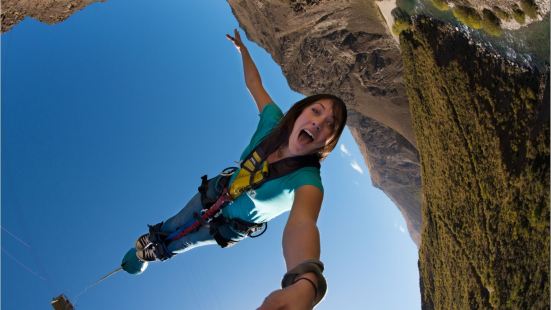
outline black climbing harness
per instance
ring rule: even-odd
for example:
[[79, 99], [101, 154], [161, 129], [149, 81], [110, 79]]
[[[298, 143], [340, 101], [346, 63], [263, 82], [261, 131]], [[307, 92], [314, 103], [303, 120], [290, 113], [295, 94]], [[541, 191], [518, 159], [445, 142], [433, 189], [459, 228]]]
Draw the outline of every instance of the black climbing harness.
[[[269, 180], [273, 180], [293, 172], [304, 167], [313, 167], [320, 168], [318, 156], [310, 155], [292, 157], [281, 160], [274, 163], [268, 163], [267, 157], [274, 149], [268, 145], [268, 140], [264, 139], [242, 162], [238, 174], [233, 181], [229, 188], [227, 186], [231, 177], [239, 169], [235, 167], [226, 168], [221, 174], [217, 185], [225, 193], [227, 188], [228, 195], [234, 200], [244, 192], [253, 191]], [[258, 237], [266, 231], [267, 227], [267, 222], [257, 223], [250, 223], [237, 218], [227, 218], [221, 215], [220, 209], [213, 218], [208, 221], [213, 237], [221, 247], [225, 247], [233, 245], [237, 242], [226, 238], [221, 235], [218, 229], [223, 225], [229, 225], [233, 230], [253, 238]], [[201, 199], [203, 206], [203, 211], [207, 212], [215, 202], [207, 196], [208, 186], [208, 179], [205, 174], [202, 178], [202, 182], [198, 189], [201, 194]]]
[[[215, 197], [209, 197], [209, 180], [206, 174], [201, 177], [201, 184], [198, 188], [203, 208], [200, 213], [194, 213], [195, 222], [167, 236], [160, 234], [160, 229], [151, 229], [160, 225], [150, 226], [150, 233], [153, 237], [154, 242], [161, 251], [162, 260], [172, 257], [168, 251], [163, 251], [167, 243], [178, 239], [197, 230], [202, 226], [208, 225], [212, 236], [221, 247], [229, 247], [238, 241], [225, 238], [220, 232], [222, 227], [229, 227], [236, 232], [254, 238], [263, 234], [267, 228], [267, 222], [253, 223], [235, 218], [228, 218], [222, 215], [223, 208], [242, 194], [256, 189], [266, 182], [286, 175], [304, 167], [313, 167], [320, 168], [319, 160], [316, 155], [309, 155], [286, 158], [273, 163], [268, 163], [267, 158], [274, 149], [265, 138], [241, 163], [240, 168], [234, 167], [225, 168], [218, 177], [215, 192]], [[235, 172], [238, 173], [231, 185], [227, 185]]]

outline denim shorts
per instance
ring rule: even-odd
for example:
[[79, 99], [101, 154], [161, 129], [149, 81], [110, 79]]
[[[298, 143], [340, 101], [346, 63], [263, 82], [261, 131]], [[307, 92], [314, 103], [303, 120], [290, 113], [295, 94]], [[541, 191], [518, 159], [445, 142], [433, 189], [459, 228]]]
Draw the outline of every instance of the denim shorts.
[[[181, 253], [199, 246], [208, 245], [217, 243], [224, 247], [232, 245], [242, 240], [247, 237], [247, 232], [239, 231], [232, 227], [231, 222], [226, 219], [225, 221], [217, 221], [200, 227], [196, 230], [176, 240], [171, 241], [167, 244], [167, 248], [173, 253]], [[170, 234], [188, 226], [196, 221], [194, 214], [199, 213], [203, 210], [203, 206], [200, 193], [196, 193], [189, 201], [178, 213], [165, 221], [160, 231]], [[216, 200], [222, 192], [224, 180], [221, 179], [229, 177], [223, 175], [219, 175], [208, 180], [208, 187], [206, 193], [206, 198], [212, 201]], [[223, 239], [228, 241], [227, 245], [214, 238], [215, 233]]]

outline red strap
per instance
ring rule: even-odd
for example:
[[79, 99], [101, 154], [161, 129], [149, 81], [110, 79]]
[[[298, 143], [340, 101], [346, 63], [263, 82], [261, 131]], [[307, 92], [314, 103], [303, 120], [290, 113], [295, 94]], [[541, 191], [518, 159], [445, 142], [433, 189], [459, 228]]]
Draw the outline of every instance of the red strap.
[[[227, 188], [225, 188], [222, 193], [217, 200], [201, 217], [202, 221], [206, 221], [211, 218], [218, 213], [220, 209], [224, 206], [225, 203], [231, 201], [231, 198], [228, 193]], [[176, 240], [182, 237], [195, 230], [201, 226], [201, 221], [197, 220], [192, 224], [177, 235], [172, 238], [172, 241]]]

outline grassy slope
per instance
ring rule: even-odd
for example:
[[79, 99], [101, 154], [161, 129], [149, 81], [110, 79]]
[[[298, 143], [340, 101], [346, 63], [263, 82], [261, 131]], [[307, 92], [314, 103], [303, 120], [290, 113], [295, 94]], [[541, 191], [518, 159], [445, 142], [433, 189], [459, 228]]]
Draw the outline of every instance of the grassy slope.
[[423, 191], [422, 211], [423, 223], [419, 262], [422, 300], [424, 309], [549, 309], [549, 97], [543, 98], [549, 72], [542, 74], [510, 64], [483, 51], [475, 45], [469, 45], [467, 38], [427, 19], [419, 18], [414, 24], [414, 31], [403, 32], [401, 36], [402, 53], [406, 70], [406, 82], [412, 113], [415, 132], [421, 156]]

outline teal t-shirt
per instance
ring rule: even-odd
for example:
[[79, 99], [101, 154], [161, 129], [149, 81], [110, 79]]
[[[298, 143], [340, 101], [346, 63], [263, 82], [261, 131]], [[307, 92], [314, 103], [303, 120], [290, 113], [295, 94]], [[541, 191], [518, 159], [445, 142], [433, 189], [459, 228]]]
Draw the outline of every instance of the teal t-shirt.
[[[294, 194], [295, 190], [304, 185], [312, 185], [318, 187], [323, 193], [323, 188], [320, 174], [320, 170], [314, 167], [304, 167], [282, 177], [268, 181], [255, 190], [250, 191], [242, 194], [229, 205], [223, 209], [224, 216], [231, 218], [238, 218], [250, 222], [260, 223], [268, 221], [291, 209], [294, 199]], [[279, 122], [283, 116], [282, 112], [276, 104], [270, 103], [263, 108], [257, 128], [250, 142], [241, 155], [240, 160], [244, 159], [271, 131]], [[238, 173], [237, 170], [231, 179], [230, 184]]]

